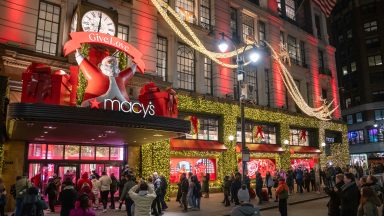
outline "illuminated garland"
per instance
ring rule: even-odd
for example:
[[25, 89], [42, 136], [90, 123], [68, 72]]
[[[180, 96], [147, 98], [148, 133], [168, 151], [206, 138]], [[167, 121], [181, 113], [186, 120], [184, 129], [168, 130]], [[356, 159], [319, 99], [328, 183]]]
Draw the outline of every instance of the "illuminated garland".
[[[79, 107], [83, 101], [84, 97], [85, 90], [87, 86], [87, 80], [84, 75], [80, 69], [79, 67], [78, 80], [78, 86], [76, 94], [77, 98], [76, 103]], [[88, 44], [82, 44], [81, 46], [80, 53], [85, 57], [87, 57], [89, 54], [90, 45]]]
[[[234, 51], [226, 53], [218, 53], [209, 51], [200, 40], [194, 32], [185, 21], [181, 18], [179, 14], [163, 0], [151, 0], [154, 5], [163, 18], [178, 36], [179, 37], [192, 48], [205, 55], [215, 62], [225, 67], [232, 68], [237, 68], [238, 66], [234, 64], [228, 64], [217, 58], [228, 58], [239, 54], [247, 50], [246, 48], [250, 48], [253, 46], [248, 46], [242, 47]], [[273, 54], [272, 57], [278, 63], [281, 68], [281, 71], [279, 70], [281, 76], [284, 84], [295, 102], [302, 111], [308, 115], [315, 117], [321, 120], [330, 120], [333, 112], [337, 110], [338, 106], [334, 107], [333, 111], [329, 109], [334, 101], [328, 104], [324, 99], [323, 101], [323, 105], [317, 108], [311, 108], [303, 98], [290, 73], [283, 63], [281, 56], [290, 63], [288, 52], [283, 50], [279, 55], [266, 41], [263, 42], [271, 49]], [[169, 17], [168, 13], [172, 15], [184, 29], [189, 35], [188, 36], [192, 38], [192, 41], [177, 27], [173, 20]], [[252, 41], [247, 41], [248, 44], [252, 44]], [[283, 48], [285, 46], [280, 46]]]

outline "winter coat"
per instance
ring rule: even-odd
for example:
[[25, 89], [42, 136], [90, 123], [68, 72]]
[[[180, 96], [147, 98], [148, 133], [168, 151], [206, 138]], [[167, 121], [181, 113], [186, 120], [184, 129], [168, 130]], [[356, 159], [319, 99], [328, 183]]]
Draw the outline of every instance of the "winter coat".
[[137, 194], [136, 191], [139, 187], [136, 185], [130, 189], [129, 194], [130, 198], [134, 201], [135, 205], [134, 211], [134, 215], [141, 216], [151, 216], [151, 206], [152, 202], [156, 197], [156, 195], [154, 191], [151, 187], [148, 187], [148, 191], [144, 192], [145, 191], [139, 191]]
[[83, 173], [81, 177], [78, 181], [77, 186], [77, 190], [80, 191], [84, 183], [87, 183], [90, 187], [91, 189], [92, 187], [92, 183], [87, 172]]
[[75, 202], [77, 198], [77, 193], [73, 184], [68, 184], [65, 185], [60, 193], [59, 197], [59, 201], [60, 199], [62, 205], [62, 209], [73, 209], [75, 206]]
[[92, 192], [95, 194], [99, 194], [100, 190], [101, 184], [99, 180], [95, 178], [96, 179], [92, 179]]
[[241, 181], [237, 179], [235, 179], [232, 183], [231, 187], [231, 191], [233, 194], [237, 194], [238, 191], [241, 187]]
[[261, 176], [262, 175], [256, 177], [256, 190], [261, 190], [263, 187], [263, 180]]
[[112, 179], [107, 175], [104, 175], [100, 177], [99, 182], [100, 180], [100, 186], [101, 184], [100, 189], [102, 191], [109, 191], [110, 189], [110, 187], [112, 183]]
[[302, 181], [303, 179], [303, 171], [301, 169], [297, 169], [299, 170], [296, 170], [296, 180], [298, 181]]
[[187, 178], [186, 178], [182, 180], [181, 183], [181, 192], [184, 193], [188, 193], [189, 187], [189, 183]]
[[16, 182], [15, 186], [16, 192], [16, 198], [22, 198], [23, 194], [24, 195], [28, 188], [32, 187], [32, 185], [30, 181], [26, 178], [24, 178], [26, 177], [22, 178], [17, 181]]
[[55, 182], [54, 184], [53, 178], [52, 180], [50, 180], [45, 191], [46, 194], [50, 196], [54, 196], [57, 195], [58, 191], [58, 187], [57, 189]]
[[224, 180], [224, 192], [227, 196], [228, 195], [230, 194], [231, 186], [231, 181], [227, 179], [228, 180]]
[[359, 190], [355, 182], [351, 182], [351, 183], [343, 185], [341, 189], [340, 195], [341, 205], [341, 216], [352, 216], [357, 215], [358, 205], [359, 207], [360, 194]]
[[377, 216], [379, 215], [378, 211], [378, 207], [381, 206], [381, 202], [379, 198], [376, 196], [368, 199], [367, 202], [362, 206], [360, 203], [358, 210], [358, 216]]
[[120, 200], [122, 201], [128, 198], [129, 198], [128, 191], [129, 193], [130, 189], [136, 185], [134, 181], [130, 180], [126, 182], [121, 193], [121, 195]]
[[253, 206], [253, 204], [248, 203], [244, 203], [239, 206], [233, 209], [231, 215], [232, 216], [260, 216], [260, 210], [257, 208]]
[[311, 181], [315, 181], [316, 179], [316, 174], [314, 170], [311, 170], [310, 173], [310, 179]]
[[[48, 209], [48, 206], [45, 201], [41, 199], [40, 195], [38, 194], [33, 194], [27, 193], [23, 198], [22, 216], [28, 216], [32, 215], [39, 216], [43, 216], [44, 214], [43, 210], [46, 209]], [[30, 191], [28, 190], [33, 189], [31, 188], [27, 190]], [[36, 190], [35, 188], [36, 192], [37, 193], [37, 189]], [[31, 212], [34, 211], [34, 213]]]
[[204, 178], [202, 186], [202, 192], [209, 192], [209, 185], [210, 175], [208, 172]]
[[279, 185], [276, 190], [276, 196], [279, 196], [281, 192], [285, 191], [284, 190], [288, 192], [289, 190], [289, 189], [286, 183], [285, 182], [281, 182], [280, 180]]
[[[325, 192], [329, 195], [330, 199], [327, 205], [328, 207], [328, 216], [339, 216], [340, 214], [340, 202], [341, 204], [340, 198], [338, 192], [334, 192], [336, 191], [329, 189], [331, 188], [325, 188]], [[337, 191], [341, 191], [341, 189], [344, 184], [343, 182], [340, 182], [336, 184], [335, 187], [337, 190]]]
[[268, 175], [270, 176], [266, 176], [265, 183], [266, 186], [269, 187], [273, 187], [274, 186], [274, 182], [272, 176]]
[[81, 208], [75, 208], [77, 209], [72, 209], [69, 216], [96, 216], [95, 212], [90, 208], [89, 208], [85, 210]]
[[110, 187], [110, 191], [116, 192], [118, 188], [119, 183], [116, 177], [114, 175], [110, 177], [112, 182], [111, 183]]

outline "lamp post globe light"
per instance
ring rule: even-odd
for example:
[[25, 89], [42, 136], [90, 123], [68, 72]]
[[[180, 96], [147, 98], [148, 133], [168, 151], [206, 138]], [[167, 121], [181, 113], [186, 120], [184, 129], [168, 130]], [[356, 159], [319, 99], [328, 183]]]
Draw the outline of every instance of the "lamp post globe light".
[[[242, 94], [239, 97], [239, 102], [241, 114], [241, 142], [242, 164], [242, 179], [244, 182], [247, 171], [247, 162], [249, 161], [250, 157], [249, 149], [246, 147], [245, 138], [245, 124], [244, 103], [247, 96], [247, 83], [246, 74], [243, 68], [245, 64], [245, 58], [244, 54], [249, 45], [253, 47], [247, 52], [249, 55], [249, 60], [254, 63], [258, 61], [261, 56], [258, 48], [254, 40], [254, 44], [247, 44], [244, 48], [242, 57], [240, 57], [235, 44], [232, 39], [223, 33], [220, 33], [221, 37], [218, 43], [218, 47], [221, 52], [227, 52], [229, 45], [227, 41], [231, 43], [234, 48], [236, 52], [237, 76], [238, 85], [241, 89], [237, 90]], [[229, 138], [231, 142], [234, 138], [231, 134]]]

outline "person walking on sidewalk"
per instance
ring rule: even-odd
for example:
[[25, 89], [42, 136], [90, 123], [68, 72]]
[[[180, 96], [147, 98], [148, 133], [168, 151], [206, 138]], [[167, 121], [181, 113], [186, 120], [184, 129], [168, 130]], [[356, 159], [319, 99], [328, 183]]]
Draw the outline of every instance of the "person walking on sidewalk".
[[265, 179], [265, 184], [267, 187], [268, 191], [268, 195], [271, 200], [272, 198], [272, 188], [274, 184], [273, 178], [272, 177], [269, 171], [267, 171]]
[[99, 202], [100, 186], [101, 188], [100, 182], [95, 175], [91, 175], [92, 189], [92, 191], [94, 195], [95, 200], [94, 201], [94, 208], [96, 211], [99, 207]]
[[57, 199], [58, 191], [59, 191], [57, 187], [56, 189], [56, 185], [53, 178], [50, 178], [48, 182], [48, 183], [47, 187], [45, 191], [46, 195], [48, 195], [48, 200], [50, 212], [53, 213], [55, 212], [55, 206]]
[[108, 197], [108, 195], [110, 191], [110, 187], [112, 183], [112, 179], [109, 177], [105, 171], [104, 172], [103, 170], [102, 175], [99, 180], [100, 181], [101, 199], [103, 206], [103, 213], [107, 211]]
[[[122, 174], [124, 175], [122, 176], [119, 182], [119, 187], [118, 185], [119, 191], [119, 198], [123, 197], [122, 196], [122, 194], [124, 187], [124, 186], [127, 181], [126, 174]], [[124, 201], [125, 201], [123, 198], [122, 202], [119, 202], [119, 205], [118, 210], [120, 211], [122, 207]]]
[[111, 199], [110, 209], [115, 209], [115, 196], [114, 196], [118, 189], [118, 187], [119, 183], [117, 178], [115, 177], [114, 173], [111, 173], [110, 177], [112, 182], [110, 186], [110, 201]]
[[303, 169], [302, 171], [301, 167], [300, 165], [296, 171], [296, 176], [297, 190], [298, 193], [303, 193]]
[[126, 182], [124, 185], [123, 189], [121, 193], [120, 200], [120, 206], [124, 200], [125, 202], [127, 214], [127, 216], [132, 216], [132, 210], [133, 200], [130, 198], [128, 193], [132, 187], [134, 187], [136, 183], [134, 182], [132, 177], [130, 174], [126, 174], [125, 176]]
[[239, 190], [241, 187], [241, 174], [237, 172], [235, 175], [235, 178], [233, 182], [232, 180], [232, 186], [231, 184], [232, 191], [231, 189], [232, 193], [231, 196], [232, 194], [235, 204], [235, 205], [239, 205], [240, 204], [239, 201], [237, 194]]
[[205, 178], [204, 176], [203, 181], [202, 192], [204, 192], [205, 193], [204, 198], [209, 198], [209, 185], [210, 177], [210, 173], [206, 173]]
[[360, 193], [356, 184], [354, 175], [351, 173], [346, 173], [344, 176], [344, 183], [345, 183], [342, 187], [340, 192], [341, 206], [341, 216], [356, 216], [359, 204], [360, 197]]
[[189, 183], [185, 173], [184, 172], [181, 176], [181, 191], [182, 195], [181, 196], [181, 200], [183, 207], [183, 212], [187, 212], [188, 209], [187, 198], [189, 187]]
[[263, 199], [262, 195], [263, 181], [263, 180], [261, 176], [260, 172], [257, 172], [256, 175], [256, 194], [259, 200], [258, 204], [262, 204], [262, 199]]
[[225, 176], [224, 179], [224, 186], [223, 184], [224, 192], [224, 203], [225, 207], [230, 206], [230, 201], [229, 199], [231, 187], [231, 183], [230, 178], [229, 176]]
[[136, 216], [150, 216], [151, 214], [151, 206], [153, 201], [156, 197], [156, 193], [154, 192], [153, 188], [148, 186], [147, 182], [142, 181], [139, 185], [136, 185], [130, 189], [129, 193], [128, 193], [130, 198], [134, 201], [135, 205], [134, 214]]
[[285, 181], [285, 179], [280, 179], [279, 181], [279, 185], [276, 191], [277, 197], [278, 195], [279, 203], [279, 211], [281, 215], [282, 216], [287, 216], [287, 207], [288, 193], [289, 189]]
[[343, 174], [337, 174], [336, 177], [336, 181], [335, 188], [336, 189], [332, 188], [325, 187], [324, 190], [329, 196], [330, 198], [329, 202], [327, 203], [328, 211], [328, 216], [340, 216], [340, 199], [339, 195], [337, 191], [341, 191], [341, 189], [344, 184], [343, 180], [344, 176]]
[[61, 203], [61, 209], [60, 216], [69, 216], [71, 209], [75, 208], [75, 202], [77, 198], [77, 192], [73, 183], [72, 179], [68, 177], [69, 178], [66, 178], [62, 185], [62, 189], [59, 196], [59, 199]]

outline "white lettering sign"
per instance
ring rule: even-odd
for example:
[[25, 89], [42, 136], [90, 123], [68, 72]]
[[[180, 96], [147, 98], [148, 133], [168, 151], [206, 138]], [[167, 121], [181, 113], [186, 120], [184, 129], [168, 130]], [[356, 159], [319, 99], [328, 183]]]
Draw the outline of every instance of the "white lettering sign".
[[147, 115], [151, 115], [151, 116], [155, 115], [155, 108], [151, 101], [146, 108], [143, 104], [137, 102], [133, 102], [125, 101], [122, 102], [118, 100], [106, 99], [104, 99], [104, 109], [107, 109], [109, 106], [112, 110], [116, 110], [121, 111], [127, 113], [132, 113], [139, 114], [143, 113], [143, 117], [144, 119]]

